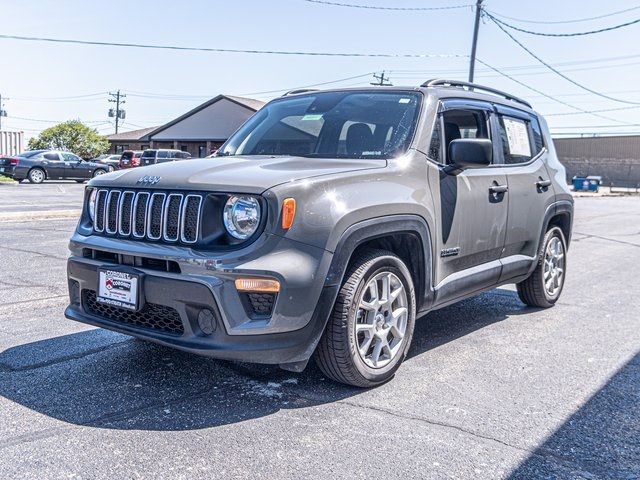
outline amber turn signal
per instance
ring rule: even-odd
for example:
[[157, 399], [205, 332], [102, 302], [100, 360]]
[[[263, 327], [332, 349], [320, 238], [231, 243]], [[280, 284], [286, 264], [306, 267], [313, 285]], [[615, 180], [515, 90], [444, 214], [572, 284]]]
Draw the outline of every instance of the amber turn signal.
[[278, 293], [280, 289], [280, 285], [279, 280], [263, 278], [239, 278], [235, 280], [236, 289], [240, 292], [255, 292], [274, 293]]
[[296, 210], [296, 202], [294, 198], [287, 198], [283, 200], [282, 211], [282, 229], [288, 230], [293, 224], [295, 216]]

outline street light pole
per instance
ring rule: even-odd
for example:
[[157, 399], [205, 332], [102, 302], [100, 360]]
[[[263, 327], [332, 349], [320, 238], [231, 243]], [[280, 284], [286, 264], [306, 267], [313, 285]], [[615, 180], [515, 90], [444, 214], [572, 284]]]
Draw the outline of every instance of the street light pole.
[[473, 36], [471, 53], [470, 60], [468, 81], [473, 84], [474, 76], [475, 65], [477, 42], [478, 38], [479, 26], [481, 17], [482, 7], [483, 0], [477, 0], [475, 10], [475, 20]]

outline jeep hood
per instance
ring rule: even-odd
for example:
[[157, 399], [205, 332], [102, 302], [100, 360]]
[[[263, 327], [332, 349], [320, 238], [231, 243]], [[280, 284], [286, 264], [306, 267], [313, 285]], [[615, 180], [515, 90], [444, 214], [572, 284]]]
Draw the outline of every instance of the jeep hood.
[[[121, 187], [150, 187], [160, 189], [201, 190], [260, 194], [270, 188], [283, 183], [317, 176], [384, 167], [388, 163], [383, 159], [340, 159], [270, 156], [230, 156], [178, 161], [117, 171], [97, 177], [90, 182], [90, 186]], [[144, 176], [161, 177], [155, 184], [139, 182]]]

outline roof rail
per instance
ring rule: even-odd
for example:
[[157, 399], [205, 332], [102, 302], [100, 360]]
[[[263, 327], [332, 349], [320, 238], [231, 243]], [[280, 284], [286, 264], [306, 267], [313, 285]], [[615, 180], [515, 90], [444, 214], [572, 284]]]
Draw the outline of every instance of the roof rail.
[[318, 91], [318, 89], [296, 89], [287, 92], [282, 95], [283, 97], [291, 95], [300, 94], [309, 92]]
[[499, 90], [473, 83], [455, 80], [439, 79], [433, 79], [425, 82], [420, 86], [425, 87], [443, 86], [458, 87], [467, 87], [468, 90], [479, 90], [491, 93], [502, 97], [508, 100], [511, 100], [523, 104], [530, 108], [532, 108], [531, 104], [524, 100], [512, 95]]

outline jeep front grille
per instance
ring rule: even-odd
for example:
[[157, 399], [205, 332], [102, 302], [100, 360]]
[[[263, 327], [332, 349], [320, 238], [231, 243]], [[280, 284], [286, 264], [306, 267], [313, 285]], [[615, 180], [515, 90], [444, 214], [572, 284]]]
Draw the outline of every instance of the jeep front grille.
[[203, 196], [198, 194], [191, 194], [156, 192], [138, 192], [127, 190], [112, 190], [100, 189], [97, 194], [94, 227], [96, 233], [139, 239], [158, 240], [169, 242], [180, 242], [190, 244], [197, 242], [200, 229], [201, 214], [203, 202]]

